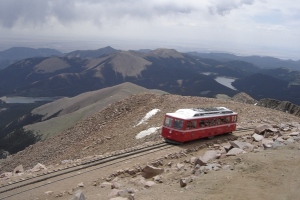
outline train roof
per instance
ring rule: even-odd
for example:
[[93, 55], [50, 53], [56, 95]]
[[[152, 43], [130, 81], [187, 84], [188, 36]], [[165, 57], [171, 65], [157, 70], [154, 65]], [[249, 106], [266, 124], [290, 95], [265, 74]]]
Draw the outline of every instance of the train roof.
[[234, 114], [238, 114], [225, 107], [212, 107], [210, 108], [198, 108], [180, 109], [178, 110], [173, 113], [167, 113], [167, 115], [172, 117], [184, 119], [190, 119], [201, 118], [217, 116], [224, 116]]

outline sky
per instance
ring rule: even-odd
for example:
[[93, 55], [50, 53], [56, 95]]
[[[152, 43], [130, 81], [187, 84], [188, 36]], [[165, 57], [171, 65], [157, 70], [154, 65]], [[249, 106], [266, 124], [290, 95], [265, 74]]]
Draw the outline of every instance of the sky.
[[15, 46], [27, 46], [37, 48], [44, 47], [55, 48], [63, 52], [67, 52], [77, 49], [96, 49], [108, 46], [121, 50], [138, 49], [173, 48], [182, 52], [192, 51], [205, 52], [229, 52], [239, 55], [265, 55], [288, 59], [300, 60], [300, 0], [0, 0], [0, 51]]

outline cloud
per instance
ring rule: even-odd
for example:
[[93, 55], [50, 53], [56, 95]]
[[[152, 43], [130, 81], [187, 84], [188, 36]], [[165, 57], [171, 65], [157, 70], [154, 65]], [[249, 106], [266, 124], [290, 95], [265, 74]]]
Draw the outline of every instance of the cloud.
[[7, 28], [11, 28], [18, 24], [23, 24], [24, 27], [29, 25], [34, 26], [40, 26], [49, 21], [51, 17], [57, 18], [61, 23], [65, 23], [71, 21], [75, 19], [78, 13], [76, 13], [75, 1], [69, 0], [60, 1], [50, 0], [42, 0], [44, 1], [36, 0], [21, 1], [17, 0], [2, 0], [0, 3], [0, 25]]
[[212, 4], [213, 5], [209, 6], [209, 10], [211, 14], [216, 14], [224, 16], [224, 15], [229, 14], [232, 10], [237, 9], [245, 5], [250, 5], [254, 4], [254, 0], [228, 0], [224, 1], [214, 0], [213, 2], [212, 0]]
[[62, 24], [65, 24], [80, 21], [84, 21], [105, 22], [105, 20], [112, 20], [127, 17], [142, 19], [150, 19], [156, 16], [160, 16], [178, 13], [184, 13], [188, 14], [194, 10], [192, 3], [182, 3], [168, 0], [162, 1], [132, 0], [68, 0], [28, 0], [24, 1], [16, 0], [0, 0], [0, 25], [7, 28], [11, 28], [17, 25], [29, 26], [41, 26], [53, 19]]

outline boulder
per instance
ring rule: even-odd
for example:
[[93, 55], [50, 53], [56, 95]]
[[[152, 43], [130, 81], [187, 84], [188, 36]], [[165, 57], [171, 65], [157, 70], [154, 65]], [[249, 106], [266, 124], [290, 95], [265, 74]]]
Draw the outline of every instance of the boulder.
[[242, 149], [238, 148], [232, 148], [229, 152], [228, 151], [226, 155], [229, 156], [235, 156], [242, 153], [246, 153], [247, 152]]
[[267, 124], [261, 124], [263, 125], [258, 125], [254, 130], [255, 133], [259, 134], [263, 134], [265, 131], [273, 128], [271, 125]]
[[211, 161], [220, 157], [220, 153], [216, 152], [218, 151], [212, 150], [208, 150], [210, 151], [206, 151], [204, 155], [197, 158], [195, 162], [195, 165], [200, 164], [198, 165], [203, 166], [205, 165], [210, 161]]
[[263, 136], [256, 133], [255, 132], [252, 136], [253, 139], [258, 142], [262, 140], [264, 137]]
[[159, 168], [149, 165], [145, 166], [142, 170], [142, 176], [147, 179], [147, 178], [151, 178], [155, 176], [163, 173], [164, 171], [164, 169], [163, 168]]

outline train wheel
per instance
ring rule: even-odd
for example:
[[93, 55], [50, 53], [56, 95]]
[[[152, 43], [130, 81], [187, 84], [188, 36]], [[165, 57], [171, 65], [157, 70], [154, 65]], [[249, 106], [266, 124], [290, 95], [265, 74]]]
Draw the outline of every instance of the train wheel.
[[208, 139], [212, 139], [216, 136], [209, 136]]

